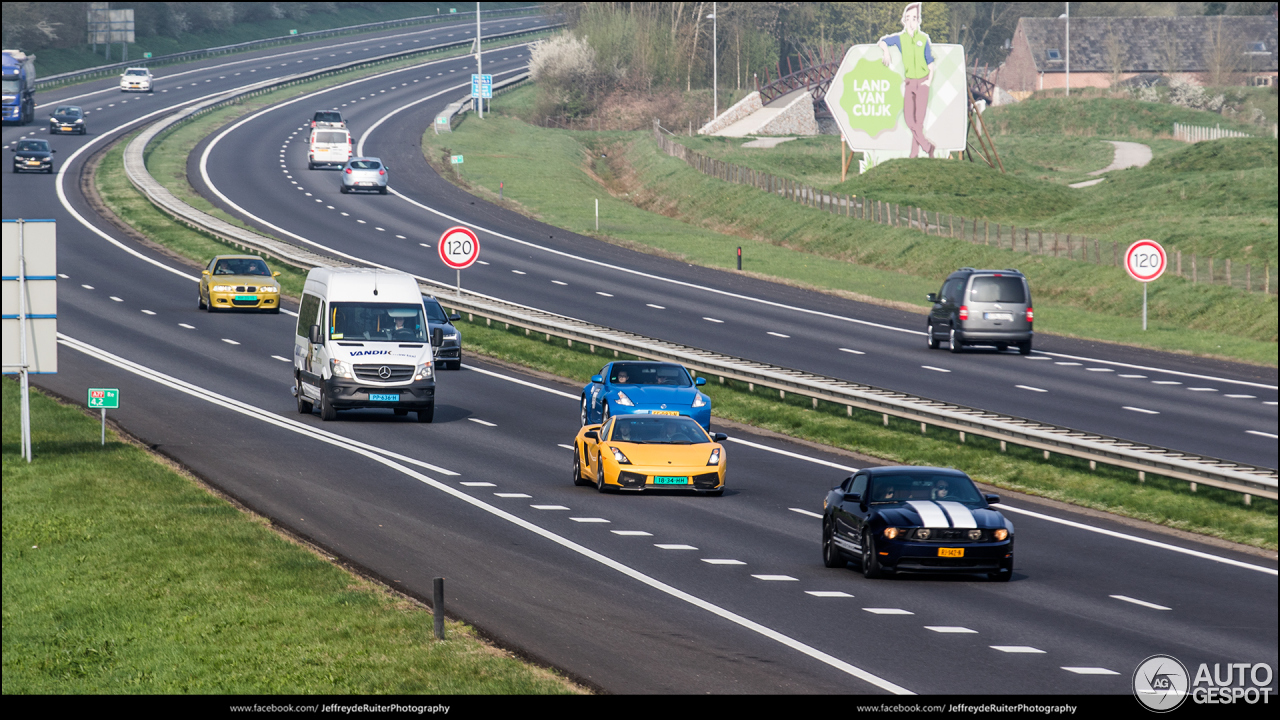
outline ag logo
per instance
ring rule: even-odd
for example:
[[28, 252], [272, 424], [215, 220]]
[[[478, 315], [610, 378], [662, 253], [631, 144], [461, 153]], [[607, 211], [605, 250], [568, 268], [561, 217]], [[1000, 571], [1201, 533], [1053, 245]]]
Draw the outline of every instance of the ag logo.
[[1168, 712], [1180, 706], [1187, 698], [1189, 686], [1189, 676], [1186, 669], [1179, 660], [1167, 655], [1154, 655], [1143, 661], [1135, 670], [1132, 680], [1133, 691], [1140, 703], [1148, 709], [1157, 712]]

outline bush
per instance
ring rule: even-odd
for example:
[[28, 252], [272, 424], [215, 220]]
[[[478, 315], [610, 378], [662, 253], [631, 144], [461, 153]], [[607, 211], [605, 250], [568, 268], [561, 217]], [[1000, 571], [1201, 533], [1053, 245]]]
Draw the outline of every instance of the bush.
[[600, 92], [609, 76], [596, 67], [596, 52], [586, 41], [569, 34], [563, 34], [534, 45], [530, 53], [530, 72], [540, 91], [534, 112], [540, 117], [545, 116], [576, 118], [591, 114], [597, 105]]

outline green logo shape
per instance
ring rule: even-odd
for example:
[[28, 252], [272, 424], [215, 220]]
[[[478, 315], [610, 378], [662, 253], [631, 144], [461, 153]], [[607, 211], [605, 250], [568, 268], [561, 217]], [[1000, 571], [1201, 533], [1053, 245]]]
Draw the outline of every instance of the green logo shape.
[[850, 127], [866, 133], [869, 137], [874, 138], [884, 131], [896, 126], [903, 109], [902, 77], [892, 69], [886, 67], [879, 60], [863, 59], [858, 62], [853, 69], [844, 76], [844, 88], [839, 104], [847, 114]]

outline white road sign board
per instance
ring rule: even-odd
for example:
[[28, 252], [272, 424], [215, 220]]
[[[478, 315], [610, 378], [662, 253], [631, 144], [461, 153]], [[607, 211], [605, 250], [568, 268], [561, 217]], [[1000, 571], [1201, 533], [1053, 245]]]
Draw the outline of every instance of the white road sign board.
[[456, 226], [445, 231], [442, 235], [438, 244], [439, 256], [444, 263], [451, 268], [459, 270], [467, 268], [475, 262], [478, 257], [480, 248], [477, 236], [470, 230], [464, 227]]
[[1154, 281], [1162, 275], [1167, 265], [1167, 256], [1161, 245], [1154, 240], [1144, 239], [1132, 244], [1125, 253], [1125, 269], [1135, 279], [1144, 283]]

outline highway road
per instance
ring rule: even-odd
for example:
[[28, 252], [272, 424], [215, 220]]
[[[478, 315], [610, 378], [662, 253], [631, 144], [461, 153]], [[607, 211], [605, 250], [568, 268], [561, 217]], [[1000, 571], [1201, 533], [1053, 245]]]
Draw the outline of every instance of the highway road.
[[[1042, 335], [1032, 356], [976, 350], [957, 355], [925, 348], [923, 316], [874, 306], [627, 250], [536, 222], [476, 199], [439, 178], [420, 155], [420, 139], [439, 109], [456, 98], [469, 70], [465, 59], [436, 68], [433, 79], [449, 89], [427, 92], [421, 72], [406, 71], [315, 93], [304, 100], [261, 111], [214, 136], [190, 156], [188, 171], [202, 194], [266, 232], [451, 284], [455, 273], [439, 262], [432, 245], [447, 228], [462, 221], [479, 230], [484, 262], [463, 273], [466, 288], [595, 323], [687, 345], [998, 412], [1170, 448], [1268, 467], [1277, 466], [1276, 370]], [[305, 119], [313, 107], [341, 109], [363, 153], [389, 159], [394, 197], [341, 196], [335, 170], [307, 170]], [[522, 67], [527, 57], [493, 52], [484, 67], [499, 76]]]
[[[1006, 497], [1005, 511], [1017, 526], [1017, 574], [1007, 585], [971, 578], [864, 579], [852, 569], [824, 569], [819, 556], [821, 498], [854, 467], [849, 458], [741, 431], [729, 441], [730, 486], [724, 498], [601, 495], [571, 484], [569, 444], [577, 427], [577, 389], [468, 359], [464, 371], [441, 373], [435, 423], [426, 426], [379, 411], [346, 412], [336, 424], [297, 414], [288, 386], [294, 317], [201, 313], [195, 303], [196, 269], [130, 240], [90, 212], [77, 183], [87, 152], [54, 177], [4, 174], [3, 216], [59, 220], [61, 372], [34, 379], [37, 385], [78, 401], [89, 386], [120, 387], [123, 407], [112, 416], [134, 435], [279, 524], [410, 594], [430, 599], [432, 577], [445, 576], [448, 609], [500, 641], [608, 693], [991, 693], [1127, 694], [1132, 670], [1151, 653], [1170, 653], [1186, 663], [1263, 661], [1277, 667], [1276, 562]], [[314, 203], [318, 182], [272, 196], [290, 212], [309, 202], [349, 249], [393, 254], [398, 233], [424, 273], [430, 270], [424, 214], [398, 217], [399, 197], [340, 197], [329, 174], [331, 194]], [[62, 162], [87, 143], [128, 128], [140, 117], [244, 81], [216, 62], [172, 83], [159, 73], [156, 97], [103, 95], [86, 100], [94, 135], [54, 139]], [[240, 161], [269, 167], [285, 148], [287, 165], [245, 174], [241, 181], [288, 188], [302, 150], [286, 138], [317, 105], [284, 111], [268, 155], [244, 154]], [[518, 244], [486, 244], [493, 280], [520, 297], [556, 298], [608, 270], [600, 267], [540, 290], [514, 272]], [[447, 60], [374, 89], [428, 96], [454, 87], [467, 62]], [[687, 283], [717, 276], [697, 269], [647, 265], [658, 260], [571, 238], [564, 246], [614, 264], [661, 270]], [[747, 283], [741, 289], [811, 310], [847, 307], [837, 300]], [[707, 315], [748, 328], [747, 307], [795, 318], [812, 314], [738, 300], [743, 308]], [[393, 186], [413, 183], [411, 155], [391, 145], [367, 150], [395, 160]], [[915, 335], [834, 319], [847, 336]], [[1188, 359], [1172, 370], [1256, 382], [1246, 369], [1209, 373]], [[550, 252], [527, 249], [524, 273], [553, 271]], [[478, 224], [497, 218], [533, 232], [535, 225], [476, 203]], [[281, 60], [261, 52], [237, 67], [257, 76]], [[690, 317], [698, 306], [668, 301], [663, 318]], [[1053, 355], [1042, 372], [1085, 373], [1096, 364], [1059, 366]], [[578, 303], [616, 327], [631, 316]], [[891, 325], [892, 315], [867, 307], [856, 319]], [[307, 58], [330, 55], [344, 39], [313, 44]], [[44, 136], [43, 128], [4, 128], [6, 145], [24, 133]], [[446, 196], [449, 186], [421, 186], [415, 199]], [[44, 94], [42, 103], [93, 90], [91, 86]], [[705, 292], [666, 283], [668, 298]], [[343, 211], [351, 218], [352, 232], [336, 233]], [[377, 122], [357, 110], [352, 122]], [[431, 116], [427, 102], [412, 115]]]

